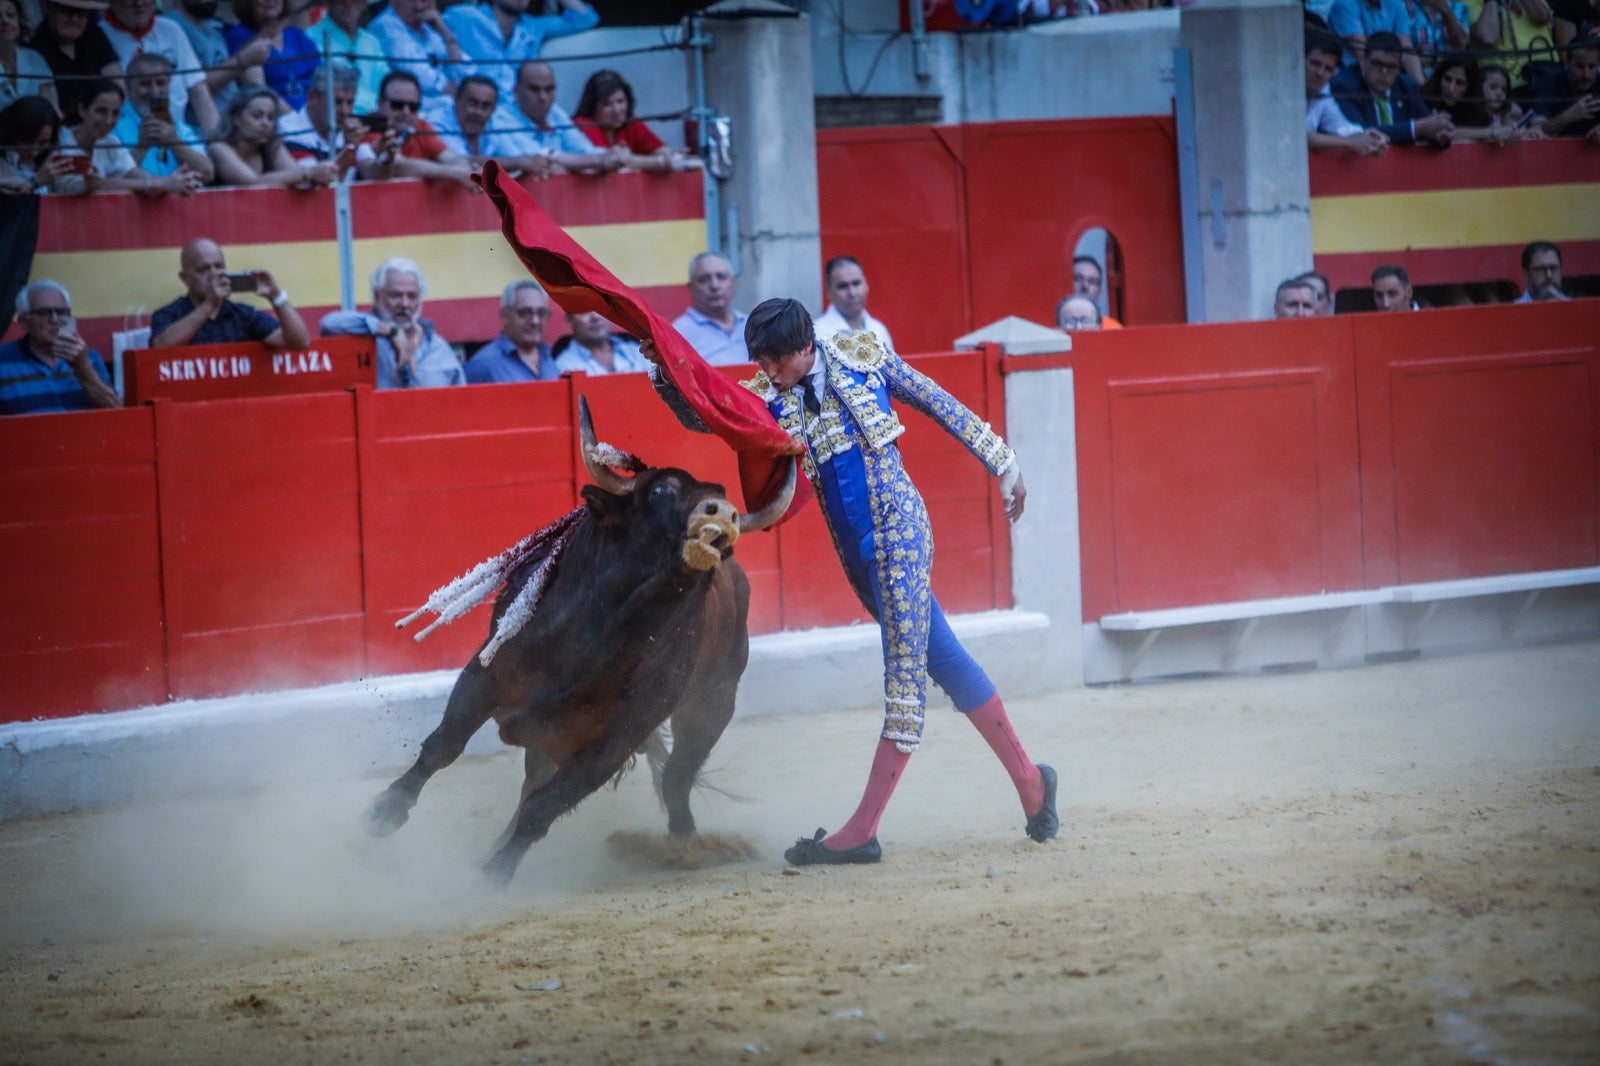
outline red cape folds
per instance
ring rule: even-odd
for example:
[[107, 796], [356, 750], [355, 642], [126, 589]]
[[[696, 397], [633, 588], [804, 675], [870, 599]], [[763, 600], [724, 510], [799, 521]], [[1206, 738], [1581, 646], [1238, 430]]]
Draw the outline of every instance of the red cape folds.
[[749, 510], [758, 510], [774, 497], [786, 477], [787, 464], [782, 457], [799, 454], [804, 448], [779, 427], [761, 400], [711, 367], [679, 333], [550, 219], [522, 186], [491, 159], [477, 178], [502, 216], [502, 230], [518, 257], [561, 307], [571, 313], [597, 312], [622, 330], [653, 342], [666, 374], [709, 429], [738, 453], [742, 492]]

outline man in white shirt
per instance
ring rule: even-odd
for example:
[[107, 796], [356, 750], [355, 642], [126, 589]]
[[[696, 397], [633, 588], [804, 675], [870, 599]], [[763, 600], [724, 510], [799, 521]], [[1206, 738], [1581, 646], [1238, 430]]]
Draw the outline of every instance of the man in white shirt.
[[174, 100], [186, 102], [191, 120], [204, 134], [211, 135], [219, 129], [219, 115], [197, 56], [186, 32], [173, 19], [156, 15], [156, 0], [111, 0], [109, 10], [100, 25], [125, 69], [134, 56], [146, 52], [162, 54], [173, 64], [172, 95]]
[[869, 289], [862, 267], [854, 257], [839, 256], [829, 260], [825, 268], [825, 281], [830, 303], [823, 315], [815, 319], [815, 332], [818, 337], [829, 341], [840, 332], [848, 333], [866, 330], [874, 334], [886, 349], [893, 351], [894, 347], [887, 327], [865, 310]]
[[391, 0], [390, 7], [371, 22], [367, 29], [381, 42], [394, 70], [404, 70], [415, 77], [421, 90], [424, 115], [430, 115], [452, 107], [456, 85], [474, 69], [461, 50], [455, 34], [444, 21], [433, 0]]
[[[306, 107], [278, 117], [278, 134], [298, 164], [307, 170], [318, 173], [328, 182], [337, 181], [342, 171], [344, 180], [354, 180], [358, 153], [366, 160], [375, 157], [372, 148], [361, 144], [367, 129], [355, 115], [355, 102], [358, 91], [359, 73], [355, 67], [341, 60], [335, 60], [317, 68], [306, 86]], [[332, 87], [332, 126], [330, 122], [329, 83]]]
[[1337, 40], [1321, 34], [1307, 34], [1305, 48], [1306, 128], [1309, 148], [1313, 150], [1348, 150], [1364, 156], [1381, 154], [1388, 146], [1388, 138], [1378, 129], [1365, 129], [1345, 116], [1332, 96], [1328, 85], [1339, 68], [1339, 61], [1342, 49]]

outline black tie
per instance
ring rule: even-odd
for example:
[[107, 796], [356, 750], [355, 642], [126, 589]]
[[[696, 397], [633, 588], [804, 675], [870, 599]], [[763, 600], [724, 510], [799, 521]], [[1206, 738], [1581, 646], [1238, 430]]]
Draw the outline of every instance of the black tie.
[[813, 416], [819, 416], [821, 412], [821, 407], [819, 399], [813, 389], [809, 379], [804, 379], [798, 384], [802, 394], [803, 402], [807, 411]]

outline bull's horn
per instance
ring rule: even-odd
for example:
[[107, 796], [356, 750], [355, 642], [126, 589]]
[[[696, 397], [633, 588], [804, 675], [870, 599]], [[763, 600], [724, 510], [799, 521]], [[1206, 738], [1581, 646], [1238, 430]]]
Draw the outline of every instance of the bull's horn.
[[773, 525], [784, 515], [792, 502], [797, 484], [797, 460], [791, 456], [785, 482], [776, 498], [759, 512], [748, 514], [741, 514], [738, 520], [738, 527], [741, 534], [761, 531]]
[[634, 479], [621, 477], [612, 470], [610, 462], [614, 461], [621, 465], [630, 465], [629, 461], [638, 461], [609, 445], [598, 442], [586, 398], [579, 396], [580, 441], [582, 457], [586, 468], [591, 478], [600, 488], [617, 495], [625, 495], [631, 492], [635, 485]]

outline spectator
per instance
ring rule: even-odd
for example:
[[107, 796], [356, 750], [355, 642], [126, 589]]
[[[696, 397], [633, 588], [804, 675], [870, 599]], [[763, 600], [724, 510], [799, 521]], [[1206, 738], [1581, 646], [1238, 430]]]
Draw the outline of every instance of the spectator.
[[0, 108], [23, 96], [41, 96], [54, 106], [59, 106], [53, 71], [43, 56], [31, 48], [21, 47], [19, 43], [29, 35], [20, 0], [0, 0]]
[[120, 60], [101, 28], [92, 18], [93, 13], [107, 10], [103, 0], [44, 0], [43, 21], [27, 43], [45, 59], [55, 77], [59, 112], [64, 115], [77, 116], [86, 83], [96, 77], [118, 75], [122, 71]]
[[151, 317], [151, 347], [166, 347], [258, 341], [275, 348], [302, 349], [310, 346], [310, 333], [302, 317], [268, 270], [250, 270], [254, 283], [252, 293], [270, 304], [277, 317], [229, 298], [234, 291], [222, 248], [209, 238], [194, 238], [181, 249], [179, 279], [186, 285], [186, 294], [155, 311]]
[[1365, 128], [1349, 119], [1332, 97], [1328, 84], [1338, 71], [1341, 48], [1334, 38], [1325, 35], [1308, 33], [1306, 37], [1305, 58], [1306, 123], [1308, 146], [1311, 150], [1348, 150], [1362, 156], [1379, 155], [1388, 148], [1388, 138], [1379, 130]]
[[181, 116], [209, 137], [219, 129], [220, 116], [201, 69], [201, 64], [185, 30], [174, 20], [156, 14], [156, 0], [111, 0], [102, 28], [123, 67], [138, 53], [157, 52], [167, 57], [174, 65], [173, 99], [185, 103]]
[[0, 194], [28, 194], [51, 186], [73, 172], [70, 158], [53, 149], [60, 143], [61, 120], [55, 109], [43, 97], [22, 97], [0, 111]]
[[1417, 84], [1400, 72], [1401, 42], [1392, 34], [1382, 31], [1369, 37], [1359, 68], [1344, 68], [1331, 81], [1332, 93], [1346, 117], [1368, 129], [1378, 128], [1393, 144], [1413, 144], [1419, 139], [1426, 139], [1442, 146], [1450, 143], [1454, 126], [1447, 115], [1429, 113], [1419, 94]]
[[387, 179], [393, 177], [412, 177], [455, 181], [474, 193], [481, 191], [471, 180], [471, 169], [467, 160], [449, 151], [427, 120], [421, 117], [422, 91], [416, 78], [407, 71], [395, 70], [384, 77], [380, 91], [380, 113], [385, 116], [387, 128], [382, 134], [371, 134], [366, 142], [373, 155], [360, 163], [361, 176], [370, 179]]
[[1564, 47], [1576, 39], [1600, 33], [1600, 0], [1551, 0], [1553, 20], [1552, 29], [1552, 39], [1557, 48]]
[[1600, 37], [1583, 37], [1568, 45], [1561, 70], [1535, 76], [1532, 85], [1529, 107], [1542, 118], [1535, 119], [1546, 136], [1585, 137], [1600, 144], [1600, 96], [1597, 92], [1597, 76], [1600, 72]]
[[593, 144], [604, 149], [616, 149], [622, 153], [622, 166], [634, 170], [663, 172], [690, 169], [700, 164], [697, 158], [676, 152], [659, 139], [635, 113], [636, 102], [632, 86], [618, 72], [603, 69], [594, 72], [586, 82], [574, 115], [575, 124]]
[[593, 173], [613, 171], [623, 166], [624, 152], [600, 148], [575, 127], [571, 118], [555, 101], [556, 81], [553, 69], [544, 60], [528, 60], [518, 68], [515, 91], [516, 110], [503, 109], [496, 122], [505, 121], [516, 127], [514, 155], [524, 161], [523, 171], [542, 179], [554, 173], [573, 172]]
[[1424, 80], [1424, 73], [1411, 36], [1411, 20], [1404, 0], [1335, 0], [1329, 14], [1329, 23], [1333, 32], [1343, 40], [1346, 47], [1345, 65], [1351, 66], [1362, 63], [1370, 38], [1378, 34], [1391, 34], [1397, 39], [1397, 59], [1402, 52], [1405, 72], [1416, 86]]
[[[1086, 296], [1096, 304], [1098, 310], [1104, 306], [1104, 270], [1098, 260], [1088, 255], [1078, 255], [1073, 260], [1073, 293]], [[1119, 321], [1106, 315], [1102, 311], [1099, 315], [1099, 328], [1110, 329], [1119, 329], [1123, 326]]]
[[504, 131], [493, 128], [498, 105], [498, 91], [493, 81], [485, 76], [473, 74], [463, 78], [457, 91], [453, 108], [436, 116], [435, 127], [439, 139], [451, 155], [469, 161], [472, 169], [480, 167], [486, 158], [499, 158], [513, 172], [521, 170], [520, 161], [513, 159], [520, 140]]
[[185, 32], [204, 72], [205, 81], [219, 115], [226, 113], [238, 91], [248, 86], [247, 75], [270, 58], [271, 42], [264, 40], [256, 40], [231, 53], [224, 34], [226, 27], [215, 15], [219, 5], [218, 0], [175, 0], [169, 17]]
[[129, 62], [126, 80], [128, 96], [112, 134], [118, 141], [128, 146], [139, 169], [160, 180], [176, 175], [180, 179], [170, 183], [167, 191], [186, 195], [213, 181], [215, 174], [213, 163], [201, 146], [200, 133], [172, 113], [168, 95], [171, 77], [171, 61], [157, 53], [142, 53]]
[[1469, 56], [1456, 55], [1440, 58], [1420, 92], [1425, 104], [1435, 113], [1443, 113], [1449, 116], [1455, 128], [1454, 141], [1492, 141], [1505, 144], [1512, 136], [1512, 131], [1491, 125], [1483, 106], [1482, 73], [1475, 60]]
[[1497, 64], [1487, 64], [1482, 69], [1483, 76], [1482, 87], [1485, 112], [1492, 127], [1502, 130], [1506, 139], [1541, 139], [1544, 135], [1541, 127], [1528, 121], [1527, 114], [1521, 105], [1511, 99], [1509, 75], [1504, 67]]
[[641, 352], [638, 342], [624, 335], [613, 333], [609, 322], [600, 313], [588, 312], [575, 314], [568, 312], [567, 319], [569, 333], [558, 340], [553, 350], [558, 371], [564, 373], [581, 371], [592, 375], [644, 371], [650, 369], [650, 363]]
[[1470, 17], [1465, 0], [1404, 0], [1409, 15], [1410, 35], [1419, 55], [1424, 75], [1430, 77], [1438, 59], [1447, 54], [1464, 52], [1470, 45]]
[[1474, 47], [1498, 52], [1513, 82], [1523, 80], [1528, 50], [1538, 37], [1547, 37], [1552, 15], [1547, 0], [1467, 0], [1471, 20], [1470, 31]]
[[1102, 329], [1102, 316], [1096, 301], [1084, 294], [1075, 292], [1064, 296], [1058, 304], [1056, 315], [1057, 326], [1062, 332], [1071, 333], [1086, 331], [1098, 331]]
[[1373, 271], [1371, 275], [1372, 292], [1376, 310], [1385, 312], [1420, 310], [1420, 305], [1414, 298], [1412, 285], [1407, 271], [1399, 265], [1386, 264]]
[[466, 379], [469, 384], [502, 383], [555, 379], [561, 375], [544, 335], [549, 316], [549, 300], [542, 287], [534, 280], [522, 279], [510, 283], [503, 291], [499, 314], [502, 328], [498, 336], [475, 352], [464, 366]]
[[1314, 271], [1309, 271], [1299, 276], [1299, 280], [1305, 281], [1311, 285], [1315, 298], [1315, 316], [1329, 316], [1334, 313], [1333, 300], [1331, 290], [1331, 283], [1327, 276]]
[[361, 18], [368, 7], [366, 0], [328, 0], [325, 16], [309, 32], [319, 52], [324, 51], [354, 67], [359, 75], [354, 107], [358, 113], [366, 114], [377, 110], [381, 82], [389, 68], [383, 45], [376, 36], [361, 26]]
[[412, 74], [421, 93], [424, 110], [431, 113], [450, 107], [459, 80], [472, 72], [471, 64], [466, 61], [454, 33], [444, 21], [432, 0], [391, 0], [389, 8], [372, 20], [368, 29], [381, 42], [394, 70]]
[[825, 267], [825, 287], [831, 301], [823, 314], [815, 320], [816, 335], [821, 339], [831, 341], [837, 334], [868, 330], [876, 336], [884, 348], [894, 351], [892, 339], [886, 326], [868, 313], [866, 309], [869, 287], [860, 263], [852, 256], [839, 256], [829, 260]]
[[250, 71], [249, 81], [264, 81], [291, 110], [305, 106], [306, 86], [321, 61], [316, 44], [302, 29], [289, 23], [286, 14], [286, 0], [233, 0], [233, 8], [239, 23], [226, 29], [224, 36], [231, 54], [238, 54], [249, 46], [265, 41], [269, 49], [268, 58], [257, 63]]
[[109, 383], [110, 377], [102, 357], [77, 334], [71, 314], [69, 293], [53, 280], [40, 280], [21, 289], [16, 299], [16, 314], [24, 335], [16, 341], [0, 347], [0, 414], [29, 414], [120, 407], [122, 402]]
[[323, 318], [321, 325], [322, 334], [345, 335], [369, 335], [375, 337], [377, 358], [376, 385], [378, 389], [453, 386], [466, 383], [465, 371], [449, 343], [436, 333], [432, 322], [420, 316], [427, 287], [419, 266], [411, 259], [395, 256], [384, 261], [371, 275], [372, 307], [371, 313], [333, 312]]
[[1562, 258], [1559, 248], [1553, 243], [1546, 241], [1536, 241], [1528, 244], [1522, 252], [1521, 262], [1525, 280], [1525, 291], [1516, 302], [1521, 303], [1555, 301], [1564, 301], [1571, 298], [1562, 291]]
[[[317, 183], [329, 183], [338, 179], [352, 180], [358, 151], [367, 131], [361, 120], [354, 115], [359, 76], [356, 68], [340, 60], [332, 60], [314, 74], [306, 87], [306, 106], [277, 119], [277, 131], [292, 158]], [[330, 84], [333, 126], [329, 125]]]
[[465, 56], [476, 64], [477, 72], [493, 80], [500, 98], [509, 100], [513, 92], [519, 63], [537, 57], [545, 39], [578, 33], [598, 25], [599, 18], [594, 9], [582, 0], [560, 0], [560, 13], [552, 15], [528, 15], [529, 0], [492, 0], [488, 3], [460, 2], [448, 7], [442, 18], [454, 33]]
[[698, 253], [690, 262], [688, 284], [692, 304], [671, 324], [709, 364], [716, 365], [747, 364], [749, 357], [744, 331], [748, 315], [732, 307], [736, 276], [729, 260], [713, 251]]
[[188, 172], [175, 172], [159, 180], [138, 167], [129, 149], [113, 135], [124, 105], [124, 92], [119, 82], [109, 79], [100, 79], [88, 85], [85, 101], [80, 110], [80, 121], [63, 129], [61, 137], [62, 154], [81, 160], [87, 158], [87, 169], [64, 177], [52, 186], [52, 191], [74, 194], [102, 191], [128, 191], [144, 193], [175, 193], [186, 195], [199, 187], [196, 177]]
[[325, 184], [327, 174], [309, 172], [299, 166], [277, 132], [276, 123], [281, 101], [271, 89], [260, 86], [239, 93], [230, 106], [220, 139], [210, 142], [207, 147], [216, 169], [216, 178], [219, 185], [305, 187], [319, 181]]
[[1273, 311], [1275, 319], [1313, 318], [1317, 316], [1317, 297], [1315, 285], [1304, 277], [1293, 277], [1282, 282], [1276, 289]]

